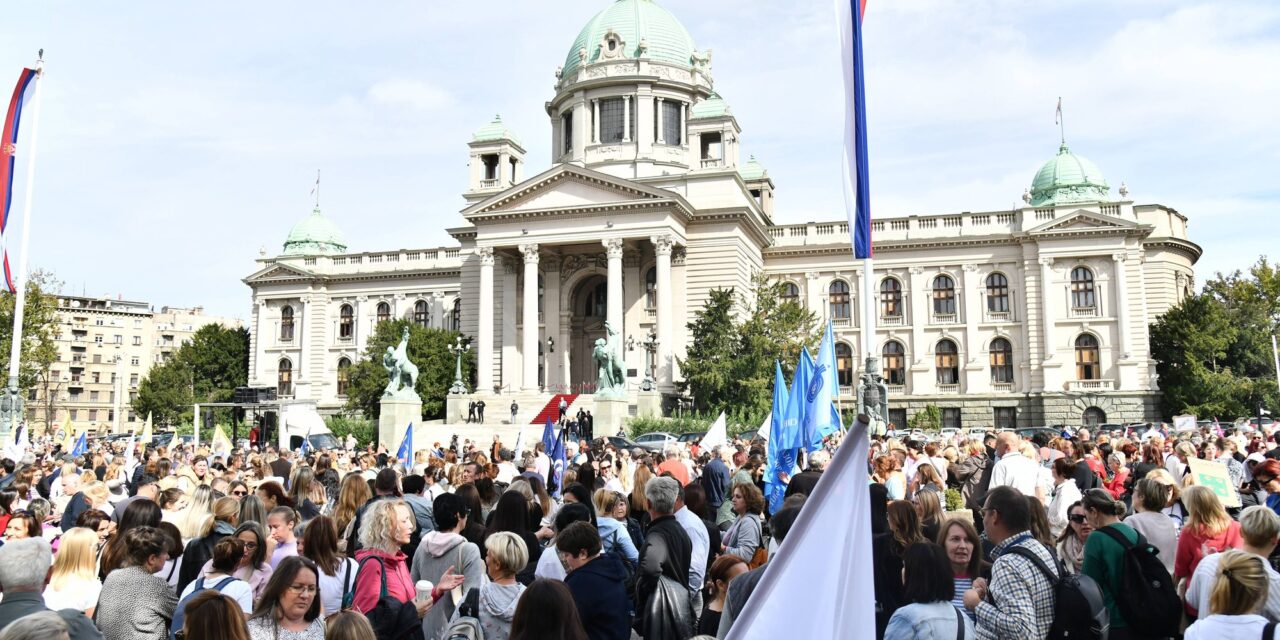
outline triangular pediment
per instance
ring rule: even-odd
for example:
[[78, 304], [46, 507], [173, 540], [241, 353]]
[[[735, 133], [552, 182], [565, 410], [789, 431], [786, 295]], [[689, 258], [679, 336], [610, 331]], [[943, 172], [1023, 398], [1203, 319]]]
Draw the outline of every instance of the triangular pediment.
[[518, 214], [522, 212], [586, 209], [623, 204], [644, 202], [651, 203], [678, 199], [675, 193], [573, 165], [562, 164], [469, 207], [462, 212], [467, 218], [497, 215]]
[[244, 282], [288, 281], [286, 280], [311, 279], [317, 276], [313, 273], [291, 265], [282, 263], [273, 263], [268, 265], [246, 278]]
[[1110, 230], [1125, 231], [1139, 227], [1136, 223], [1117, 217], [1080, 209], [1058, 217], [1028, 231], [1031, 235], [1083, 232], [1093, 233]]

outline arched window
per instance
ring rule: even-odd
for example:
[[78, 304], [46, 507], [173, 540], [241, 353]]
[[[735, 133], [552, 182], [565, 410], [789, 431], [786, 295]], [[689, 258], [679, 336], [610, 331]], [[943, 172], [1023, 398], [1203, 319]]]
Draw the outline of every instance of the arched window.
[[339, 339], [349, 340], [353, 337], [354, 329], [354, 311], [352, 306], [348, 304], [344, 304], [340, 307], [338, 333]]
[[905, 385], [905, 351], [903, 346], [900, 342], [892, 340], [885, 343], [882, 349], [883, 375], [887, 385]]
[[937, 383], [941, 385], [951, 385], [958, 384], [958, 350], [954, 341], [947, 339], [943, 339], [936, 344], [935, 355]]
[[1077, 380], [1095, 380], [1101, 378], [1101, 370], [1099, 350], [1099, 344], [1097, 338], [1090, 334], [1082, 334], [1075, 340], [1075, 346], [1077, 373]]
[[294, 311], [291, 306], [287, 305], [281, 309], [280, 324], [280, 340], [283, 342], [291, 342], [294, 337]]
[[782, 284], [781, 303], [795, 303], [799, 304], [800, 291], [797, 285], [791, 282], [783, 282]]
[[849, 345], [842, 342], [835, 342], [835, 359], [839, 386], [844, 387], [850, 387], [855, 385], [855, 376], [853, 354], [852, 348]]
[[902, 318], [902, 290], [901, 283], [895, 278], [887, 277], [881, 282], [880, 289], [881, 318]]
[[954, 315], [956, 312], [956, 306], [954, 282], [952, 278], [946, 275], [938, 275], [933, 281], [933, 311], [935, 315]]
[[430, 322], [429, 317], [429, 306], [427, 302], [423, 300], [419, 300], [414, 303], [413, 318], [413, 323], [421, 327], [428, 327]]
[[601, 282], [591, 291], [587, 294], [584, 304], [584, 316], [603, 318], [607, 316], [607, 283]]
[[1004, 383], [1009, 384], [1013, 383], [1012, 347], [1009, 341], [1003, 338], [997, 338], [991, 341], [989, 351], [991, 379], [992, 383]]
[[1083, 426], [1088, 428], [1095, 429], [1100, 425], [1106, 423], [1106, 415], [1104, 411], [1097, 407], [1089, 407], [1084, 410], [1081, 421]]
[[337, 364], [337, 374], [336, 378], [337, 394], [340, 397], [346, 397], [350, 386], [350, 373], [351, 361], [345, 357], [341, 357]]
[[455, 298], [452, 306], [450, 320], [450, 329], [453, 331], [460, 331], [461, 323], [461, 298]]
[[278, 376], [277, 395], [280, 397], [292, 397], [293, 391], [292, 362], [287, 358], [282, 358], [278, 364]]
[[851, 315], [849, 290], [849, 286], [844, 280], [834, 280], [829, 287], [829, 298], [830, 318], [833, 320], [849, 320]]
[[657, 305], [656, 271], [656, 267], [650, 267], [645, 274], [645, 299], [646, 309], [656, 309]]
[[389, 303], [385, 302], [379, 302], [376, 308], [376, 321], [380, 323], [391, 319], [391, 307]]
[[1096, 306], [1095, 285], [1093, 272], [1086, 267], [1075, 267], [1071, 273], [1071, 296], [1073, 309], [1094, 309]]
[[987, 307], [989, 312], [998, 313], [1005, 313], [1009, 311], [1009, 298], [1008, 281], [1005, 275], [998, 273], [993, 273], [986, 278]]

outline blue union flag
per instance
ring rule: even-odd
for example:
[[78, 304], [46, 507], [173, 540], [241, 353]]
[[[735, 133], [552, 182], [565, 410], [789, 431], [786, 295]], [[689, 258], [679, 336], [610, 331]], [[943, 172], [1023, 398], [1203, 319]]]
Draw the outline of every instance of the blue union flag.
[[841, 37], [846, 109], [844, 152], [843, 160], [846, 210], [855, 258], [860, 259], [872, 258], [871, 222], [864, 80], [864, 65], [862, 51], [862, 16], [865, 9], [866, 0], [836, 0], [842, 16]]

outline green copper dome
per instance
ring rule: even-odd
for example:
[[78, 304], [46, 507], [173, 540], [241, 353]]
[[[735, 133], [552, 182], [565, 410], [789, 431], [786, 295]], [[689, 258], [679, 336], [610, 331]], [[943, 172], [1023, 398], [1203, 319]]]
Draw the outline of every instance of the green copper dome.
[[1100, 170], [1088, 159], [1071, 153], [1067, 145], [1063, 142], [1056, 156], [1044, 164], [1036, 174], [1029, 193], [1031, 206], [1036, 206], [1092, 202], [1096, 202], [1108, 199], [1109, 187]]
[[739, 169], [739, 174], [744, 181], [760, 180], [767, 177], [767, 170], [759, 163], [754, 155], [750, 155], [748, 162], [743, 167]]
[[295, 225], [291, 230], [284, 244], [284, 255], [316, 255], [345, 253], [347, 246], [338, 227], [325, 217], [317, 206], [309, 216]]
[[507, 140], [520, 144], [520, 141], [511, 130], [504, 125], [501, 119], [500, 115], [495, 115], [494, 119], [489, 123], [476, 130], [473, 135], [473, 141], [478, 142], [484, 141]]
[[719, 117], [731, 114], [730, 106], [716, 93], [712, 92], [707, 99], [701, 101], [695, 104], [691, 110], [690, 115], [690, 119], [697, 119]]
[[[579, 50], [586, 49], [586, 63], [595, 63], [601, 59], [601, 46], [609, 30], [618, 35], [624, 45], [620, 57], [633, 59], [643, 57], [653, 60], [677, 64], [689, 67], [695, 50], [693, 39], [681, 23], [669, 12], [650, 0], [616, 0], [613, 4], [594, 16], [583, 28], [570, 48], [562, 72], [563, 76], [575, 72], [579, 66]], [[640, 49], [642, 41], [647, 48], [642, 54]]]

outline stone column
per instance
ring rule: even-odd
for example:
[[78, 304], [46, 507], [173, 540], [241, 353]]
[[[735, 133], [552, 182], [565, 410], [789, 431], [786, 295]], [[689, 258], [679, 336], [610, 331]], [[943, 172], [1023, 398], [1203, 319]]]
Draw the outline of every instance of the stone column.
[[964, 370], [972, 370], [974, 374], [972, 380], [967, 372], [961, 374], [965, 383], [961, 391], [966, 392], [974, 388], [973, 382], [978, 380], [977, 389], [990, 388], [990, 375], [983, 376], [980, 372], [989, 371], [989, 367], [984, 367], [983, 357], [981, 340], [978, 325], [983, 312], [980, 307], [983, 282], [978, 266], [974, 264], [964, 264], [960, 273], [962, 280], [959, 284], [960, 297], [958, 310], [962, 313], [962, 321], [965, 326], [965, 343], [961, 349], [964, 355]]
[[592, 99], [593, 116], [592, 137], [592, 143], [600, 143], [600, 122], [599, 99]]
[[547, 263], [543, 265], [544, 281], [542, 320], [544, 328], [544, 344], [547, 337], [555, 338], [554, 352], [544, 346], [545, 352], [544, 364], [545, 368], [545, 383], [548, 387], [565, 383], [560, 374], [559, 357], [561, 351], [568, 348], [568, 342], [561, 342], [560, 303], [560, 256], [550, 255]]
[[608, 268], [607, 287], [607, 312], [606, 319], [621, 338], [623, 333], [623, 273], [622, 269], [623, 247], [623, 240], [619, 238], [612, 238], [601, 241], [607, 250], [607, 264]]
[[505, 152], [499, 154], [499, 158], [497, 176], [499, 186], [505, 188], [511, 181], [509, 162], [509, 154]]
[[1126, 267], [1126, 254], [1121, 252], [1112, 255], [1116, 277], [1115, 294], [1115, 304], [1118, 326], [1120, 359], [1126, 360], [1130, 358], [1130, 350], [1129, 322], [1128, 318], [1129, 314], [1127, 294]]
[[673, 239], [669, 234], [650, 238], [655, 247], [656, 265], [656, 314], [657, 336], [659, 341], [656, 353], [656, 377], [658, 386], [666, 388], [672, 381], [670, 364], [671, 349], [675, 342], [674, 329], [674, 311], [672, 307], [672, 298], [671, 257], [673, 246]]
[[365, 324], [365, 315], [369, 307], [367, 296], [358, 296], [355, 301], [352, 328], [356, 342], [356, 349], [359, 354], [363, 354], [365, 350], [368, 336], [370, 331]]
[[298, 335], [299, 355], [297, 365], [294, 369], [294, 379], [295, 387], [302, 381], [309, 378], [307, 367], [309, 360], [309, 329], [308, 324], [310, 320], [310, 296], [302, 296], [294, 319], [294, 331]]
[[494, 295], [493, 278], [494, 256], [492, 247], [478, 247], [476, 251], [480, 259], [480, 278], [477, 319], [478, 320], [476, 361], [477, 373], [476, 392], [491, 393], [493, 388], [493, 366], [492, 362], [493, 346], [493, 303]]
[[630, 142], [632, 139], [632, 133], [630, 124], [631, 120], [631, 108], [632, 110], [631, 100], [632, 96], [628, 95], [624, 97], [624, 129], [623, 142]]
[[680, 118], [680, 144], [688, 147], [686, 122], [687, 118], [688, 103], [682, 101], [681, 105]]
[[658, 144], [666, 144], [665, 137], [663, 131], [663, 118], [662, 107], [664, 99], [660, 97], [655, 97], [656, 123], [655, 139]]
[[519, 247], [524, 259], [524, 270], [522, 328], [522, 389], [528, 391], [538, 391], [538, 344], [539, 340], [538, 303], [539, 256], [537, 244], [527, 244]]
[[1040, 310], [1042, 321], [1044, 360], [1055, 360], [1053, 341], [1054, 324], [1050, 290], [1050, 285], [1052, 274], [1053, 258], [1040, 258], [1040, 272], [1041, 306]]
[[504, 391], [513, 392], [519, 390], [521, 386], [522, 365], [519, 355], [520, 346], [518, 331], [519, 316], [516, 311], [518, 307], [518, 280], [519, 268], [517, 258], [508, 255], [502, 258], [503, 273], [501, 303], [502, 312], [498, 314], [501, 320], [501, 376], [499, 382]]
[[437, 291], [431, 294], [431, 312], [431, 327], [438, 329], [446, 329], [444, 319], [444, 293]]

